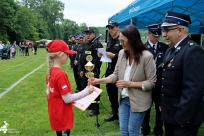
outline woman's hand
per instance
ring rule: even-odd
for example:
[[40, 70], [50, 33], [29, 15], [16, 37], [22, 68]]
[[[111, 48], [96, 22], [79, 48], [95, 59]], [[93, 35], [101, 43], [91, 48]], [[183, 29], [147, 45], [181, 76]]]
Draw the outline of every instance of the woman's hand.
[[89, 84], [86, 88], [89, 92], [90, 95], [94, 90], [94, 86], [90, 86]]
[[119, 88], [126, 88], [130, 87], [131, 82], [130, 81], [122, 80], [118, 80], [116, 83], [116, 87]]
[[100, 84], [100, 79], [96, 78], [91, 78], [91, 84], [94, 85]]

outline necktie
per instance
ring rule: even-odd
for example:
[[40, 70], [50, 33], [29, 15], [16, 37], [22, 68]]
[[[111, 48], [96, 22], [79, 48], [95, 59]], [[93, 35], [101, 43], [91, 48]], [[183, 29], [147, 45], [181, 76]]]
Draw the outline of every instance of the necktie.
[[155, 45], [153, 45], [153, 49], [156, 54], [156, 49]]
[[175, 48], [176, 47], [172, 47], [170, 55], [171, 54], [174, 52]]

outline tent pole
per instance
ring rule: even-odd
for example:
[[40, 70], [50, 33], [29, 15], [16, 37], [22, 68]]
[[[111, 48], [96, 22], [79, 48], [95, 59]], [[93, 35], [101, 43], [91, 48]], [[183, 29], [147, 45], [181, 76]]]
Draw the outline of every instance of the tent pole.
[[130, 23], [132, 26], [133, 22], [133, 19], [131, 18]]

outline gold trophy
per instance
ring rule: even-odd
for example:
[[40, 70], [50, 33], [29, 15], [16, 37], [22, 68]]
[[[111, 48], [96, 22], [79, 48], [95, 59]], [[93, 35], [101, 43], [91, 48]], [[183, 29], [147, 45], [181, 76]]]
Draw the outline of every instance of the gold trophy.
[[90, 55], [89, 54], [86, 58], [87, 62], [88, 61], [86, 65], [85, 64], [85, 68], [88, 72], [85, 73], [85, 76], [90, 80], [93, 76], [94, 78], [94, 73], [92, 72], [94, 68], [94, 64], [91, 62], [93, 59], [94, 58]]

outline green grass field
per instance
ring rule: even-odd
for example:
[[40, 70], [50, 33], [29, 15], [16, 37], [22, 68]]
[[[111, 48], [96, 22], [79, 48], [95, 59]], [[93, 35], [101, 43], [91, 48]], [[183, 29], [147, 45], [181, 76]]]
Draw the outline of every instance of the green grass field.
[[[49, 121], [48, 119], [47, 104], [45, 92], [45, 77], [47, 69], [46, 60], [46, 53], [45, 49], [39, 49], [37, 55], [30, 54], [30, 56], [26, 57], [21, 56], [17, 55], [15, 59], [5, 60], [0, 60], [0, 124], [0, 128], [4, 125], [4, 120], [9, 124], [7, 133], [4, 134], [0, 129], [0, 136], [55, 136], [55, 132], [50, 129]], [[100, 86], [103, 91], [101, 96], [100, 111], [99, 120], [100, 128], [95, 127], [96, 119], [95, 117], [87, 118], [86, 115], [91, 111], [82, 111], [74, 107], [74, 112], [75, 118], [74, 127], [71, 131], [71, 136], [97, 136], [101, 135], [112, 136], [120, 136], [119, 127], [117, 126], [115, 121], [113, 122], [106, 123], [103, 121], [105, 117], [109, 116], [110, 112], [110, 105], [106, 90], [104, 84]], [[69, 62], [62, 67], [67, 73], [73, 89], [77, 88], [76, 87], [72, 71], [69, 66]], [[152, 111], [151, 118], [151, 127], [154, 123], [155, 114], [153, 109]], [[204, 125], [202, 125], [199, 132], [199, 136], [204, 136]], [[105, 71], [105, 64], [103, 64], [101, 70], [101, 77]], [[8, 91], [5, 95], [1, 97], [1, 94], [6, 91]], [[150, 136], [153, 136], [153, 132], [151, 130]]]

